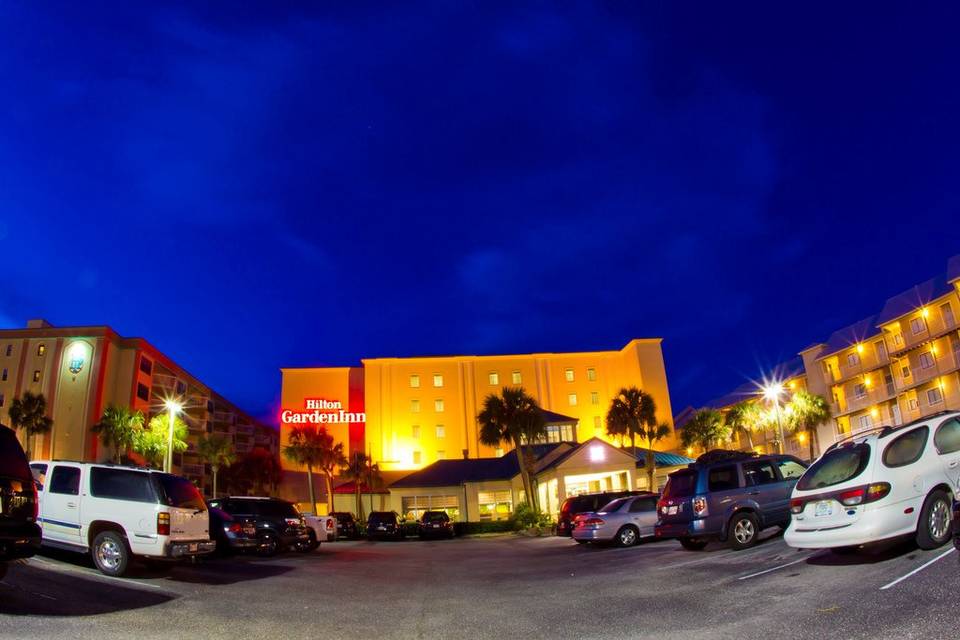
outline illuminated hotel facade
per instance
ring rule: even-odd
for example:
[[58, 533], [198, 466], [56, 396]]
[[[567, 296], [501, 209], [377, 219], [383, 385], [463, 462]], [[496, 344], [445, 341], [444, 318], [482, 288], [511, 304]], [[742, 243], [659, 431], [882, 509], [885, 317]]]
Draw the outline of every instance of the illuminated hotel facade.
[[[635, 386], [650, 394], [656, 402], [658, 420], [672, 425], [672, 413], [660, 339], [635, 339], [619, 350], [608, 351], [490, 356], [460, 356], [363, 359], [360, 367], [282, 368], [281, 421], [281, 445], [287, 442], [290, 429], [304, 421], [324, 427], [349, 451], [364, 451], [387, 472], [411, 472], [443, 460], [502, 457], [505, 449], [481, 444], [477, 417], [487, 396], [499, 393], [504, 386], [524, 388], [544, 409], [559, 416], [549, 422], [548, 442], [585, 442], [595, 437], [608, 442], [615, 441], [606, 435], [605, 416], [613, 397], [621, 387]], [[655, 446], [665, 451], [679, 448], [675, 432]], [[297, 466], [283, 459], [285, 470], [303, 471]]]

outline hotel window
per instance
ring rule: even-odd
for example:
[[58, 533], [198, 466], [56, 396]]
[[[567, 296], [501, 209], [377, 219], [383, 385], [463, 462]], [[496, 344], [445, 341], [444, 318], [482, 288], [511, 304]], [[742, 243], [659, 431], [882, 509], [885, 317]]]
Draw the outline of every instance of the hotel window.
[[149, 401], [150, 397], [150, 391], [148, 387], [142, 384], [138, 383], [137, 388], [137, 397], [144, 401]]
[[901, 374], [903, 378], [908, 378], [912, 375], [908, 366], [902, 366], [901, 370]]
[[487, 492], [478, 492], [479, 521], [505, 520], [510, 518], [513, 508], [512, 493], [508, 490], [503, 491]]
[[435, 412], [444, 412], [445, 405], [444, 404], [444, 400], [442, 399], [436, 399], [435, 402]]
[[443, 387], [444, 383], [443, 374], [433, 374], [433, 386], [438, 388]]
[[181, 396], [185, 394], [186, 392], [186, 384], [178, 381], [176, 387], [176, 391], [177, 395]]
[[412, 399], [411, 402], [410, 407], [410, 411], [413, 413], [419, 413], [420, 411], [420, 401], [417, 399]]
[[420, 376], [415, 374], [410, 376], [409, 381], [411, 388], [420, 388]]
[[8, 344], [6, 347], [6, 356], [8, 356], [8, 357], [12, 355], [12, 351], [13, 347], [12, 344]]
[[899, 333], [895, 333], [893, 337], [895, 346], [897, 346], [901, 345], [903, 341], [902, 336], [903, 335]]
[[499, 458], [503, 456], [505, 451], [501, 448], [496, 448], [495, 451], [495, 457]]
[[857, 383], [854, 388], [854, 394], [857, 399], [863, 399], [867, 394], [865, 385], [862, 383]]
[[8, 379], [8, 370], [9, 369], [5, 368], [2, 370], [2, 374], [0, 374], [0, 380], [5, 381]]
[[596, 370], [593, 368], [588, 368], [587, 371], [587, 380], [593, 382], [591, 381], [596, 381]]
[[411, 434], [412, 438], [417, 439], [421, 438], [420, 437], [420, 426], [418, 425], [412, 425], [411, 428]]
[[436, 438], [441, 439], [445, 438], [445, 429], [444, 425], [437, 425], [436, 428]]
[[551, 443], [570, 442], [574, 442], [573, 425], [568, 424], [566, 425], [548, 425], [546, 428], [546, 442]]
[[494, 386], [499, 385], [499, 374], [496, 372], [490, 372], [488, 375], [489, 384]]
[[568, 382], [573, 382], [574, 380], [574, 371], [572, 368], [569, 368], [565, 369], [565, 380]]
[[574, 393], [570, 393], [572, 394], [568, 394], [568, 404], [571, 406], [576, 406], [577, 404], [577, 395]]
[[41, 377], [41, 371], [39, 370], [35, 370], [33, 374], [33, 382], [39, 382]]
[[45, 345], [41, 343], [41, 344], [38, 345], [37, 354], [39, 356], [44, 356], [45, 354], [46, 349]]
[[512, 384], [517, 385], [518, 385], [522, 383], [522, 379], [521, 372], [517, 371], [513, 371], [515, 372], [512, 372]]
[[920, 354], [919, 361], [921, 368], [926, 369], [930, 368], [934, 366], [934, 360], [931, 352], [925, 352]]
[[940, 310], [943, 323], [946, 328], [951, 328], [954, 326], [955, 322], [954, 314], [951, 306], [948, 302], [940, 306]]
[[940, 404], [943, 400], [942, 392], [939, 387], [935, 387], [927, 390], [927, 396], [928, 404], [933, 405]]
[[926, 326], [924, 321], [922, 317], [917, 317], [910, 320], [911, 332], [915, 335], [919, 334], [926, 330]]
[[870, 415], [864, 415], [859, 417], [859, 425], [861, 429], [865, 429], [869, 428], [872, 424], [872, 420]]
[[421, 462], [421, 452], [419, 451], [414, 451], [412, 455], [413, 463], [414, 464], [420, 464]]
[[600, 404], [598, 392], [594, 391], [592, 391], [590, 395], [591, 397], [591, 404], [595, 405], [599, 405]]
[[438, 460], [442, 460], [446, 459], [446, 455], [445, 450], [437, 450], [436, 455], [437, 453], [437, 458]]
[[445, 511], [452, 521], [459, 519], [460, 511], [460, 497], [455, 495], [448, 495], [446, 496], [406, 496], [402, 497], [402, 516], [409, 520], [419, 520], [425, 511]]
[[886, 361], [887, 357], [886, 346], [883, 341], [879, 341], [875, 343], [875, 347], [876, 355], [878, 362], [882, 362]]
[[4, 405], [5, 398], [3, 393], [0, 393], [0, 407], [3, 407]]
[[141, 356], [140, 364], [139, 367], [140, 371], [148, 375], [152, 375], [152, 362], [148, 359]]
[[849, 366], [854, 366], [858, 364], [859, 358], [857, 353], [853, 352], [853, 353], [848, 354], [847, 358]]

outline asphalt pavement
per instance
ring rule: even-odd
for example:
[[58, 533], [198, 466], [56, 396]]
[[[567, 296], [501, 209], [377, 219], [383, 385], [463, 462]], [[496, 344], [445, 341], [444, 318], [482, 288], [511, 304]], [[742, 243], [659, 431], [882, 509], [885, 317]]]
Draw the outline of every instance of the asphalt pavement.
[[168, 570], [138, 569], [129, 578], [108, 578], [95, 571], [85, 556], [51, 551], [12, 568], [0, 585], [0, 638], [61, 638], [103, 640], [114, 638], [379, 638], [711, 638], [760, 637], [830, 639], [954, 637], [960, 625], [957, 606], [960, 566], [952, 546], [926, 552], [904, 542], [853, 555], [793, 550], [770, 532], [758, 546], [738, 553], [715, 543], [702, 552], [684, 551], [676, 541], [647, 542], [633, 548], [587, 547], [562, 538], [493, 537], [430, 541], [378, 542], [355, 541], [324, 544], [312, 555], [288, 554], [269, 559], [243, 557], [177, 565]]

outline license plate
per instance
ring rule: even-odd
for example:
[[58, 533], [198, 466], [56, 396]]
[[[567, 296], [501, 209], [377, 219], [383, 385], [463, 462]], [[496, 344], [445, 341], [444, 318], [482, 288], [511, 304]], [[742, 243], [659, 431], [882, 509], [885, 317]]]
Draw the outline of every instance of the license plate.
[[382, 530], [380, 531], [386, 530], [386, 527], [384, 526], [379, 526], [378, 525], [377, 530]]
[[245, 534], [250, 535], [254, 535], [256, 532], [255, 527], [249, 526], [251, 527], [245, 527], [243, 530]]
[[188, 546], [189, 551], [194, 552], [198, 550], [198, 543], [190, 543]]
[[676, 506], [669, 506], [667, 510], [667, 515], [676, 515], [678, 512], [678, 507]]
[[439, 524], [435, 524], [431, 526], [433, 526], [433, 528], [439, 528], [440, 526]]
[[833, 512], [833, 508], [832, 501], [824, 500], [816, 503], [815, 508], [815, 517], [822, 517], [831, 516]]

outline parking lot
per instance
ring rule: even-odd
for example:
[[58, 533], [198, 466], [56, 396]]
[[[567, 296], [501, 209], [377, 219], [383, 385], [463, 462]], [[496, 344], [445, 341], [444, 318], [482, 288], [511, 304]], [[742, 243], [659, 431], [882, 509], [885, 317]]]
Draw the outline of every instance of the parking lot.
[[624, 638], [632, 637], [713, 638], [768, 633], [787, 638], [881, 638], [946, 637], [956, 631], [957, 555], [950, 546], [926, 553], [909, 544], [892, 545], [866, 554], [847, 556], [789, 549], [779, 536], [767, 536], [757, 547], [738, 553], [714, 544], [702, 552], [685, 552], [675, 541], [651, 542], [627, 549], [580, 547], [568, 539], [506, 536], [435, 541], [375, 542], [357, 541], [325, 544], [312, 555], [289, 554], [272, 558], [217, 559], [164, 571], [137, 569], [130, 578], [108, 578], [95, 571], [84, 556], [50, 552], [12, 568], [0, 586], [0, 638], [218, 638], [275, 636], [345, 638], [479, 637]]

